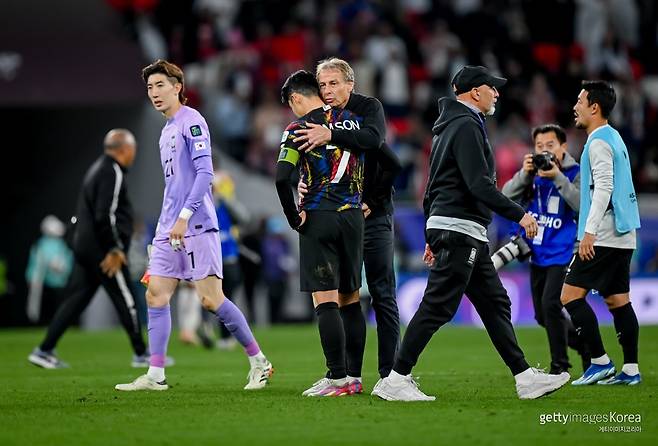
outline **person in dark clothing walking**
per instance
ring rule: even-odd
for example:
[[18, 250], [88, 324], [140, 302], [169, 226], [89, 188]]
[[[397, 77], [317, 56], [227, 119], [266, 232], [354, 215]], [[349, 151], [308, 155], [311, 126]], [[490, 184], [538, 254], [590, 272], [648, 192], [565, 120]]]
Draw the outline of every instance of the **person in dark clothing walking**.
[[[309, 123], [308, 129], [298, 131], [297, 141], [303, 142], [301, 150], [307, 151], [323, 144], [333, 144], [365, 152], [363, 202], [362, 206], [365, 218], [364, 249], [363, 253], [366, 278], [377, 323], [378, 345], [378, 368], [381, 379], [388, 376], [392, 368], [399, 343], [399, 315], [396, 298], [396, 283], [393, 265], [394, 245], [393, 218], [393, 182], [401, 167], [396, 155], [385, 142], [386, 126], [382, 104], [377, 99], [354, 92], [354, 72], [346, 61], [334, 57], [318, 63], [316, 73], [323, 101], [334, 108], [349, 110], [357, 116], [358, 127], [342, 128], [338, 127], [328, 128]], [[340, 309], [346, 323], [360, 324], [362, 319], [357, 316], [361, 305], [354, 305]], [[355, 349], [353, 354], [348, 353], [348, 362], [357, 362], [363, 352]], [[307, 193], [305, 184], [300, 183], [299, 194]], [[361, 381], [360, 375], [354, 379]], [[365, 331], [365, 319], [363, 325]]]
[[69, 366], [56, 356], [54, 350], [61, 336], [79, 317], [94, 296], [99, 286], [103, 286], [117, 310], [121, 323], [128, 335], [134, 352], [132, 367], [148, 367], [147, 349], [143, 338], [135, 301], [129, 286], [131, 281], [126, 258], [133, 230], [133, 210], [128, 197], [127, 188], [124, 178], [127, 168], [133, 164], [136, 152], [136, 142], [132, 133], [124, 129], [112, 129], [104, 138], [104, 154], [97, 159], [85, 175], [73, 222], [72, 247], [75, 259], [74, 268], [65, 293], [67, 297], [56, 313], [43, 341], [28, 357], [29, 362], [44, 368], [63, 368]]
[[570, 374], [550, 375], [529, 367], [517, 342], [511, 321], [511, 303], [490, 258], [486, 228], [491, 221], [492, 210], [521, 225], [529, 237], [535, 237], [538, 223], [518, 205], [506, 197], [496, 188], [494, 155], [488, 139], [485, 124], [485, 114], [492, 115], [499, 95], [498, 88], [505, 84], [506, 79], [492, 76], [485, 67], [466, 66], [458, 72], [452, 82], [458, 100], [443, 97], [439, 102], [439, 116], [434, 126], [429, 178], [424, 200], [427, 243], [423, 259], [431, 268], [426, 290], [419, 308], [409, 324], [392, 372], [373, 393], [385, 400], [408, 401], [433, 401], [435, 397], [424, 394], [411, 376], [411, 370], [434, 333], [453, 317], [464, 293], [468, 296], [481, 318], [494, 345], [515, 378], [517, 393], [520, 399], [534, 399], [559, 388], [569, 380]]

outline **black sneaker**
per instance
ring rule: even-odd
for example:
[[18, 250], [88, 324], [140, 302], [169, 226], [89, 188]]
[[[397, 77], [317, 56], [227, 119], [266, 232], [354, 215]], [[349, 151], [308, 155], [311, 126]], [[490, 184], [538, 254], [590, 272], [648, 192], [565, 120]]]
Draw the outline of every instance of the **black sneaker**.
[[55, 355], [54, 351], [46, 352], [41, 350], [40, 348], [36, 347], [28, 357], [28, 361], [33, 364], [40, 367], [48, 369], [58, 369], [67, 368], [70, 366], [68, 364], [62, 361]]

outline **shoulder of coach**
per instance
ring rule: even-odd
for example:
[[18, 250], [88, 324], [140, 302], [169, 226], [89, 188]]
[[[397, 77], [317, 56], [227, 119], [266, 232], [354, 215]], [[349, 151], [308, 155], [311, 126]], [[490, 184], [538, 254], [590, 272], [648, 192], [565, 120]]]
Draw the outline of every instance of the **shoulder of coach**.
[[371, 96], [364, 95], [359, 93], [351, 93], [349, 100], [345, 107], [347, 109], [354, 113], [355, 115], [360, 116], [378, 112], [381, 108], [383, 111], [383, 106], [381, 102], [376, 98]]

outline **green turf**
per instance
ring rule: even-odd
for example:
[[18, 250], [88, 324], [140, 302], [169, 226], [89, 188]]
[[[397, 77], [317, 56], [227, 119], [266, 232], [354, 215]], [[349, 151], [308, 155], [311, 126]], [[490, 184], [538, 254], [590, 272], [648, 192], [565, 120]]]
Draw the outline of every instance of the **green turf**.
[[[535, 402], [517, 400], [512, 379], [482, 330], [446, 326], [435, 336], [414, 372], [426, 393], [438, 395], [435, 403], [388, 403], [368, 395], [377, 378], [375, 331], [369, 331], [364, 378], [366, 394], [340, 398], [303, 398], [299, 394], [323, 374], [323, 361], [315, 326], [288, 326], [256, 331], [256, 335], [277, 370], [271, 384], [264, 391], [250, 392], [241, 390], [249, 367], [241, 351], [222, 352], [182, 346], [172, 337], [170, 352], [178, 363], [167, 371], [171, 390], [157, 393], [120, 393], [113, 390], [114, 383], [131, 381], [139, 372], [129, 367], [130, 354], [127, 340], [121, 331], [84, 333], [75, 330], [66, 334], [59, 347], [60, 356], [73, 366], [66, 370], [44, 370], [29, 364], [25, 358], [44, 333], [32, 330], [0, 331], [0, 445], [121, 445], [146, 444], [169, 445], [203, 444], [224, 445], [349, 445], [524, 444], [576, 445], [623, 444], [658, 444], [657, 424], [658, 410], [658, 327], [642, 327], [640, 350], [644, 383], [633, 388], [593, 386], [582, 388], [568, 387]], [[573, 414], [609, 414], [610, 410], [620, 414], [641, 414], [641, 423], [620, 423], [626, 426], [641, 426], [641, 433], [599, 433], [602, 423], [539, 424], [540, 414], [559, 412]], [[544, 331], [525, 327], [516, 333], [531, 365], [549, 363]], [[613, 359], [621, 364], [621, 353], [611, 328], [604, 328], [604, 341]]]

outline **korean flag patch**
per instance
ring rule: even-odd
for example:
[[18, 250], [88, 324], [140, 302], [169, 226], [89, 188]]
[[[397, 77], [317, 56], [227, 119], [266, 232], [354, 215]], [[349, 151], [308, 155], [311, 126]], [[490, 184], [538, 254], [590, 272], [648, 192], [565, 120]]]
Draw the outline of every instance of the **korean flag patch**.
[[194, 143], [195, 150], [198, 151], [206, 149], [206, 145], [204, 141], [198, 141]]
[[194, 125], [190, 127], [191, 136], [192, 135], [193, 137], [197, 137], [202, 135], [202, 133], [201, 129], [199, 125]]

